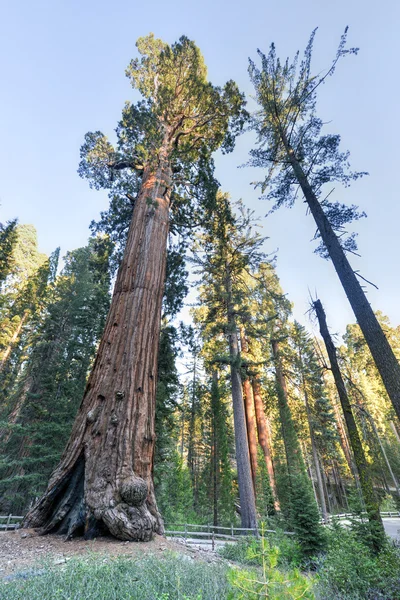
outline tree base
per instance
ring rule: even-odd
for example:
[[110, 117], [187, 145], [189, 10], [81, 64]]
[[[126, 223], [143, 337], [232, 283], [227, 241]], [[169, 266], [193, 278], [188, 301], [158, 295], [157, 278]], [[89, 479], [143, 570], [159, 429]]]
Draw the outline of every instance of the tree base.
[[[164, 534], [163, 523], [145, 483], [140, 477], [132, 477], [125, 479], [123, 483], [113, 489], [108, 485], [106, 490], [85, 494], [85, 458], [81, 456], [70, 471], [53, 484], [53, 477], [46, 492], [36, 505], [29, 511], [22, 524], [23, 528], [37, 528], [40, 535], [53, 534], [65, 535], [66, 540], [82, 535], [87, 540], [110, 534], [118, 539], [133, 541], [150, 541], [155, 533]], [[105, 487], [99, 484], [98, 488]]]

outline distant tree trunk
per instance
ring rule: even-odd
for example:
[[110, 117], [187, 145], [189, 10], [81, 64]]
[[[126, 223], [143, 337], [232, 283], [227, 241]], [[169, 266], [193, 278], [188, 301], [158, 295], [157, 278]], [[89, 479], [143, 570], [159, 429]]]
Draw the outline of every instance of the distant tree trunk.
[[260, 387], [260, 383], [257, 373], [253, 378], [252, 382], [254, 402], [255, 404], [256, 419], [259, 443], [263, 451], [267, 468], [273, 499], [275, 509], [278, 513], [281, 510], [277, 493], [274, 469], [272, 460], [270, 439], [269, 438], [269, 434]]
[[218, 389], [218, 374], [216, 370], [214, 370], [213, 375], [212, 394], [214, 394], [213, 402], [212, 419], [212, 469], [213, 491], [213, 525], [216, 526], [218, 525], [218, 464], [218, 445], [216, 421], [217, 415], [216, 404], [219, 400], [216, 393]]
[[274, 362], [275, 362], [276, 385], [281, 426], [289, 477], [289, 482], [292, 470], [296, 472], [300, 469], [303, 462], [301, 455], [301, 451], [297, 436], [291, 418], [290, 410], [288, 402], [288, 396], [285, 375], [284, 377], [279, 351], [279, 343], [276, 339], [271, 341]]
[[43, 533], [56, 532], [71, 535], [77, 530], [84, 531], [87, 538], [95, 537], [103, 529], [118, 538], [128, 540], [150, 540], [154, 531], [162, 534], [163, 525], [155, 500], [152, 475], [154, 447], [154, 421], [158, 350], [161, 319], [161, 308], [166, 268], [166, 250], [169, 222], [171, 171], [165, 144], [157, 158], [158, 163], [155, 167], [148, 165], [144, 169], [141, 189], [136, 200], [123, 259], [117, 277], [110, 309], [96, 359], [66, 448], [59, 465], [51, 476], [46, 492], [25, 518], [24, 527], [40, 527]]
[[283, 131], [282, 139], [294, 173], [303, 192], [306, 201], [313, 216], [319, 232], [341, 282], [372, 355], [387, 392], [399, 419], [400, 419], [400, 365], [383, 331], [349, 262], [337, 236], [331, 226], [299, 162]]
[[[381, 452], [382, 456], [387, 467], [394, 485], [398, 497], [400, 498], [400, 491], [399, 484], [395, 475], [392, 468], [385, 449], [380, 435], [374, 420], [372, 416], [364, 407], [360, 406], [359, 409], [366, 414], [371, 424], [373, 430], [378, 442]], [[384, 479], [387, 487], [388, 487], [385, 476], [383, 472]]]
[[316, 490], [313, 474], [313, 473], [307, 450], [306, 445], [304, 442], [302, 445], [302, 452], [304, 461], [312, 487], [313, 491], [313, 493], [316, 505], [319, 506], [318, 500], [318, 496]]
[[327, 523], [328, 516], [325, 498], [322, 478], [317, 449], [313, 427], [312, 422], [311, 412], [309, 402], [307, 390], [305, 385], [304, 376], [303, 379], [303, 390], [306, 408], [307, 418], [309, 428], [311, 443], [313, 460], [317, 481], [318, 488], [318, 492], [323, 520]]
[[252, 480], [245, 412], [244, 407], [242, 383], [240, 371], [240, 356], [238, 340], [238, 329], [236, 323], [234, 306], [232, 300], [232, 283], [228, 263], [226, 269], [227, 316], [229, 344], [232, 395], [234, 422], [236, 455], [242, 527], [245, 528], [257, 529], [257, 516], [254, 489]]
[[400, 444], [400, 435], [398, 431], [394, 422], [392, 421], [390, 421], [390, 425], [393, 432], [398, 443]]
[[4, 352], [4, 353], [0, 362], [0, 374], [4, 370], [5, 366], [13, 348], [18, 339], [20, 335], [25, 322], [28, 316], [28, 311], [25, 311], [19, 322], [17, 327], [12, 336], [7, 347]]
[[196, 357], [194, 357], [192, 389], [191, 408], [190, 415], [189, 432], [188, 449], [187, 462], [191, 477], [194, 497], [194, 507], [196, 511], [198, 501], [195, 456], [195, 429], [196, 407]]
[[320, 333], [324, 340], [331, 366], [332, 373], [334, 378], [346, 423], [350, 442], [354, 456], [366, 509], [371, 526], [373, 547], [378, 551], [381, 548], [385, 538], [384, 530], [382, 521], [379, 511], [379, 505], [376, 498], [369, 470], [351, 406], [340, 370], [336, 354], [336, 349], [333, 343], [327, 327], [326, 318], [321, 302], [318, 299], [314, 304], [315, 309], [319, 323]]

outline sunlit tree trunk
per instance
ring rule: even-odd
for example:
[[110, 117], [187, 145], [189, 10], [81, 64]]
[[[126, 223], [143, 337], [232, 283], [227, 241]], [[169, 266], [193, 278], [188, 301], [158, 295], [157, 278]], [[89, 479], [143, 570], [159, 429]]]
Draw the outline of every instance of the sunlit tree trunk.
[[278, 513], [280, 510], [280, 506], [276, 486], [275, 476], [271, 451], [271, 445], [267, 421], [266, 419], [263, 402], [261, 395], [260, 384], [258, 377], [255, 375], [252, 380], [253, 394], [255, 406], [256, 419], [259, 443], [263, 451], [267, 468], [273, 499], [275, 509]]
[[148, 166], [144, 169], [141, 189], [136, 201], [123, 258], [117, 277], [110, 309], [94, 365], [66, 448], [59, 465], [51, 476], [46, 492], [25, 518], [24, 527], [40, 527], [43, 532], [56, 532], [71, 535], [77, 530], [85, 532], [86, 538], [94, 537], [103, 529], [121, 539], [132, 540], [150, 540], [154, 531], [162, 534], [163, 525], [155, 500], [152, 476], [154, 445], [154, 421], [158, 350], [161, 319], [161, 308], [166, 268], [166, 251], [169, 221], [171, 174], [167, 150], [163, 145], [156, 167]]

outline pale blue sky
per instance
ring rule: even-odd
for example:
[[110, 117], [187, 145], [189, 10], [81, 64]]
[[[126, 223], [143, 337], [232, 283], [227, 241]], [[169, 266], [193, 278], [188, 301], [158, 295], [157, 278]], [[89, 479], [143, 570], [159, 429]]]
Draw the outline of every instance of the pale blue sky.
[[[48, 253], [60, 244], [63, 252], [86, 243], [89, 223], [107, 204], [106, 193], [93, 191], [78, 176], [79, 149], [86, 131], [99, 129], [112, 136], [124, 102], [133, 95], [123, 71], [135, 52], [135, 39], [150, 32], [172, 44], [182, 33], [196, 41], [205, 56], [211, 82], [221, 84], [232, 77], [248, 95], [252, 92], [247, 73], [247, 56], [255, 58], [257, 46], [266, 52], [271, 41], [275, 41], [279, 55], [284, 56], [304, 47], [313, 28], [319, 26], [314, 55], [315, 69], [320, 70], [329, 64], [344, 26], [350, 25], [349, 43], [360, 47], [360, 56], [346, 58], [320, 94], [319, 113], [343, 139], [343, 147], [351, 150], [353, 168], [370, 171], [370, 176], [347, 190], [335, 192], [335, 199], [357, 204], [369, 215], [357, 225], [362, 259], [352, 260], [356, 268], [379, 286], [379, 291], [370, 288], [369, 296], [374, 308], [384, 310], [395, 325], [400, 324], [400, 279], [398, 275], [400, 206], [397, 189], [399, 124], [397, 117], [399, 91], [398, 64], [400, 49], [400, 4], [395, 0], [339, 0], [332, 2], [310, 0], [278, 2], [254, 0], [225, 2], [219, 0], [154, 2], [87, 0], [15, 0], [2, 3], [0, 9], [0, 62], [1, 84], [0, 111], [0, 221], [18, 216], [21, 223], [33, 223], [38, 231], [40, 248]], [[333, 330], [343, 330], [346, 323], [354, 320], [331, 264], [313, 255], [310, 242], [314, 228], [301, 203], [294, 210], [283, 209], [264, 221], [264, 233], [270, 237], [265, 250], [279, 249], [277, 269], [284, 289], [295, 303], [295, 316], [306, 324], [308, 290], [317, 291], [326, 308]], [[252, 140], [251, 135], [240, 138], [236, 152], [217, 159], [217, 174], [223, 186], [235, 200], [240, 197], [263, 217], [270, 207], [260, 201], [249, 183], [257, 176], [251, 169], [237, 169], [246, 159]]]

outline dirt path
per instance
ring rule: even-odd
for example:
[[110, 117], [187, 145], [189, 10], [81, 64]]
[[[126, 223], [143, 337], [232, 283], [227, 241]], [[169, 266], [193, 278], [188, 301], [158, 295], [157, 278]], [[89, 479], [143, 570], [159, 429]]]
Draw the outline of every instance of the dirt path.
[[209, 562], [218, 560], [217, 556], [209, 551], [193, 549], [182, 543], [165, 539], [157, 534], [151, 542], [127, 542], [119, 541], [114, 538], [101, 538], [87, 542], [82, 538], [78, 538], [65, 542], [63, 536], [54, 535], [38, 536], [34, 530], [25, 529], [5, 532], [0, 532], [0, 578], [21, 571], [28, 570], [42, 559], [50, 560], [54, 564], [62, 564], [75, 556], [83, 556], [90, 552], [95, 552], [112, 556], [122, 555], [133, 558], [140, 557], [148, 553], [161, 555], [166, 551], [170, 550]]

